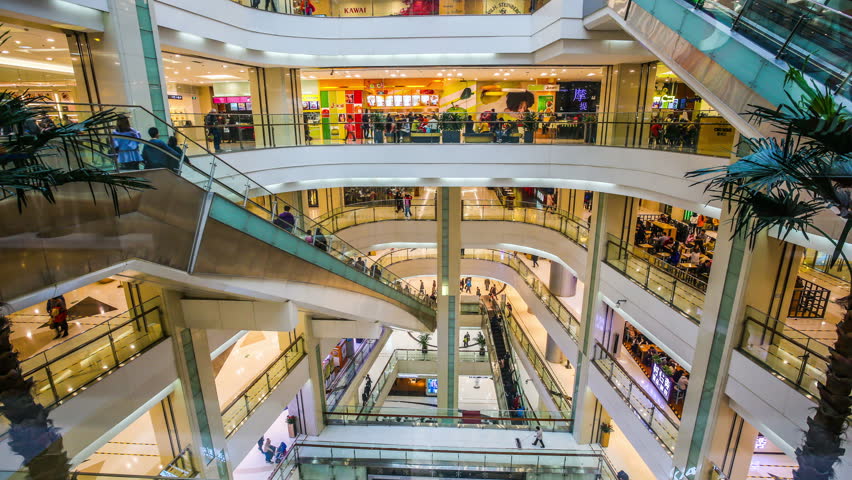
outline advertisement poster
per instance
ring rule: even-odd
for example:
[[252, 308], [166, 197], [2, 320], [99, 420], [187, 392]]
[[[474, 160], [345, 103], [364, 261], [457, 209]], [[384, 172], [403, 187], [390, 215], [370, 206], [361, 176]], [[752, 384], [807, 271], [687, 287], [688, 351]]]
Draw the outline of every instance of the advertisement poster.
[[550, 113], [554, 112], [554, 95], [540, 95], [538, 98], [538, 105], [537, 112], [546, 112]]

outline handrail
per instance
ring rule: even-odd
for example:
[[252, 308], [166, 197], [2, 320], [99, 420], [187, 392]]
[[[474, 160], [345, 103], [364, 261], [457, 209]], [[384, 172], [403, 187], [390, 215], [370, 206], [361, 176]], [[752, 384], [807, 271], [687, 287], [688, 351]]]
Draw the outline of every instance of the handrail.
[[[279, 385], [289, 374], [306, 356], [303, 336], [299, 336], [295, 341], [276, 358], [265, 370], [255, 377], [249, 385], [231, 402], [224, 408], [220, 410], [225, 426], [226, 437], [230, 437], [248, 418], [252, 413]], [[232, 410], [238, 407], [241, 401], [245, 403], [245, 411], [243, 417], [225, 418], [231, 415], [237, 415]], [[270, 381], [272, 370], [277, 367], [284, 373], [278, 378]], [[265, 388], [260, 389], [253, 400], [250, 391], [258, 386], [264, 387], [265, 378]], [[296, 358], [288, 361], [287, 356], [292, 353], [296, 353]]]
[[[700, 323], [700, 313], [704, 300], [704, 292], [698, 289], [631, 251], [635, 247], [626, 242], [610, 239], [607, 243], [604, 262], [629, 279], [695, 323]], [[660, 281], [651, 277], [652, 270], [657, 275], [663, 277], [665, 281]], [[695, 303], [685, 299], [687, 294], [697, 299], [701, 303]], [[630, 260], [639, 262], [640, 268], [634, 268], [630, 266]], [[667, 292], [671, 293], [667, 296], [663, 296]], [[643, 273], [642, 265], [646, 266]], [[656, 282], [656, 286], [651, 284]]]
[[[505, 206], [500, 203], [495, 203], [479, 200], [474, 201], [464, 200], [462, 204], [464, 221], [490, 221], [494, 220], [509, 221], [538, 225], [558, 232], [586, 250], [589, 233], [588, 223], [566, 211], [551, 207], [539, 207], [535, 204], [530, 202], [519, 202], [514, 205]], [[474, 218], [476, 214], [468, 210], [477, 207], [485, 211], [492, 207], [501, 208], [501, 219], [485, 218]], [[541, 212], [540, 223], [528, 220], [528, 211]], [[560, 221], [555, 225], [548, 221], [548, 216], [555, 217]], [[575, 231], [571, 234], [569, 229], [569, 225]], [[519, 212], [522, 212], [522, 217], [518, 218]]]
[[[39, 355], [45, 355], [45, 361], [37, 366], [31, 368], [22, 375], [25, 377], [30, 376], [37, 370], [41, 369], [45, 366], [67, 357], [90, 345], [96, 341], [100, 340], [121, 328], [144, 317], [144, 316], [160, 310], [160, 305], [157, 305], [147, 310], [145, 310], [124, 322], [116, 326], [112, 326], [108, 331], [81, 344], [76, 346], [70, 350], [48, 360], [46, 354], [54, 349], [61, 346], [67, 342], [62, 342], [23, 361], [20, 363], [28, 363], [29, 360]], [[106, 324], [111, 320], [138, 307], [133, 308], [109, 318], [94, 327]], [[159, 300], [159, 297], [153, 297], [142, 304], [147, 303], [155, 300]], [[67, 340], [69, 341], [73, 340], [74, 336]]]
[[[572, 397], [566, 394], [563, 385], [558, 381], [549, 364], [546, 360], [542, 360], [543, 356], [531, 338], [516, 317], [515, 312], [509, 313], [506, 311], [503, 316], [509, 320], [508, 326], [521, 345], [523, 350], [541, 379], [554, 403], [564, 415], [570, 416], [573, 405]], [[557, 387], [558, 391], [551, 390], [553, 386]], [[544, 369], [536, 368], [543, 365]]]
[[[580, 322], [568, 308], [563, 305], [560, 301], [525, 263], [512, 252], [490, 249], [466, 249], [461, 258], [496, 262], [506, 265], [518, 272], [528, 285], [556, 319], [570, 337], [577, 342], [580, 326]], [[400, 249], [386, 254], [376, 259], [377, 263], [386, 267], [404, 261], [437, 258], [437, 253], [435, 249]], [[428, 252], [421, 256], [412, 256], [411, 251], [420, 250]], [[482, 257], [477, 254], [482, 251], [487, 252], [487, 257]], [[400, 254], [404, 254], [404, 258], [395, 260]]]
[[300, 335], [284, 350], [272, 361], [269, 364], [264, 370], [259, 373], [249, 382], [247, 387], [237, 394], [235, 399], [228, 403], [225, 407], [221, 409], [222, 413], [223, 413], [234, 405], [248, 390], [271, 370], [275, 364], [291, 352], [291, 350], [299, 344], [304, 342], [304, 338]]
[[[757, 363], [761, 364], [798, 390], [802, 391], [808, 398], [813, 399], [819, 397], [819, 384], [824, 382], [832, 347], [786, 324], [782, 321], [747, 305], [744, 317], [744, 324], [737, 349]], [[792, 337], [791, 333], [799, 337]], [[759, 318], [763, 317], [762, 323]]]
[[[445, 453], [485, 454], [490, 455], [503, 452], [511, 452], [512, 455], [537, 456], [598, 457], [599, 453], [592, 450], [587, 453], [569, 450], [559, 450], [551, 449], [543, 450], [535, 449], [535, 451], [504, 448], [490, 448], [486, 450], [453, 449], [445, 448], [417, 447], [383, 446], [372, 446], [368, 443], [357, 443], [332, 442], [334, 447], [376, 451], [377, 450], [416, 452]], [[302, 447], [329, 448], [330, 444], [300, 442], [295, 446]]]
[[[652, 398], [645, 390], [620, 364], [615, 357], [596, 341], [594, 348], [594, 354], [592, 362], [619, 395], [624, 399], [626, 404], [633, 410], [659, 442], [662, 447], [671, 455], [673, 454], [680, 424], [674, 420], [662, 409], [656, 405]], [[634, 391], [640, 392], [650, 406], [650, 408], [644, 405], [636, 406], [632, 400]], [[623, 392], [623, 381], [614, 383], [611, 379], [616, 369], [628, 383], [626, 388], [627, 392]], [[609, 373], [602, 364], [603, 359], [609, 360]], [[674, 432], [665, 432], [666, 424]], [[664, 419], [665, 423], [659, 422], [660, 416]], [[654, 428], [658, 424], [660, 428]], [[664, 431], [659, 431], [661, 427]]]
[[[285, 201], [226, 162], [149, 110], [144, 107], [109, 104], [62, 103], [45, 105], [51, 108], [59, 108], [63, 106], [86, 106], [92, 111], [101, 111], [105, 109], [128, 108], [142, 112], [160, 126], [165, 126], [170, 133], [183, 140], [182, 145], [190, 144], [200, 149], [204, 155], [192, 157], [190, 161], [181, 164], [178, 174], [186, 178], [206, 191], [218, 193], [224, 198], [252, 213], [271, 222], [276, 218], [279, 204], [289, 206], [292, 212], [302, 220], [303, 225], [280, 229], [303, 240], [317, 230], [325, 233], [328, 243], [326, 253], [366, 276], [371, 262], [367, 255], [341, 239], [335, 238], [333, 234]], [[397, 283], [401, 286], [408, 285], [408, 289], [398, 288], [397, 291], [432, 309], [436, 308], [430, 298], [418, 296], [410, 284], [397, 277], [386, 278], [370, 276], [392, 287]], [[355, 264], [356, 257], [364, 259], [366, 268], [357, 268]], [[263, 201], [270, 199], [270, 207], [257, 203], [254, 198], [259, 198]], [[193, 177], [192, 172], [201, 178]], [[139, 143], [149, 143], [144, 140]], [[86, 113], [79, 111], [75, 113]]]
[[[501, 329], [501, 334], [509, 355], [508, 361], [511, 362], [513, 374], [511, 380], [514, 384], [521, 398], [520, 406], [523, 407], [525, 412], [530, 411], [535, 419], [534, 413], [523, 386], [523, 382], [520, 381], [520, 372], [515, 361], [514, 351], [505, 329]], [[513, 410], [509, 404], [503, 384], [502, 371], [495, 351], [492, 347], [488, 355], [491, 360], [492, 374], [495, 380], [495, 388], [499, 388], [498, 392], [498, 402], [502, 399], [506, 404], [507, 410]], [[483, 323], [482, 330], [486, 332], [486, 339], [491, 339], [491, 345], [495, 345], [491, 327], [491, 319], [485, 310], [482, 314]], [[500, 383], [496, 382], [499, 376]]]
[[[326, 394], [326, 405], [332, 410], [340, 400], [342, 393], [348, 386], [339, 389], [337, 387], [344, 377], [348, 377], [346, 381], [347, 385], [364, 365], [365, 360], [373, 351], [381, 338], [381, 334], [379, 339], [367, 339], [359, 350], [346, 365], [343, 372], [340, 372], [331, 384], [325, 388], [332, 391]], [[386, 327], [383, 327], [383, 335]]]

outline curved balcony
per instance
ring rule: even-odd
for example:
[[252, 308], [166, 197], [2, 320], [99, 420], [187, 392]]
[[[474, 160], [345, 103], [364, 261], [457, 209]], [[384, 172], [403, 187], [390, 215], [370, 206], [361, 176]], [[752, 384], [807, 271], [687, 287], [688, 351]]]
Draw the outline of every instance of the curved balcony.
[[[562, 303], [524, 262], [513, 253], [499, 250], [487, 249], [465, 249], [461, 260], [472, 260], [492, 262], [507, 266], [516, 272], [535, 295], [543, 304], [551, 315], [574, 342], [578, 342], [580, 322], [572, 312], [565, 307]], [[376, 262], [386, 268], [405, 262], [437, 258], [437, 252], [433, 249], [403, 249], [390, 252], [378, 258]]]

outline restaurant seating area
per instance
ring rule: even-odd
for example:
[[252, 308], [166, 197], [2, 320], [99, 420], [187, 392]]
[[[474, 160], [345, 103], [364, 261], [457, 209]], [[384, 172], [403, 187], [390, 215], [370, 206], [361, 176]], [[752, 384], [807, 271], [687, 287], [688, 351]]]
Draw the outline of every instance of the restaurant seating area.
[[689, 373], [673, 359], [630, 324], [625, 324], [623, 340], [623, 346], [664, 399], [678, 418], [682, 416], [684, 400], [688, 386]]
[[636, 246], [641, 250], [635, 253], [642, 255], [655, 266], [664, 270], [693, 287], [705, 292], [708, 278], [711, 269], [716, 240], [715, 230], [718, 226], [718, 220], [692, 213], [691, 223], [677, 221], [665, 214], [642, 214], [638, 216], [634, 240]]

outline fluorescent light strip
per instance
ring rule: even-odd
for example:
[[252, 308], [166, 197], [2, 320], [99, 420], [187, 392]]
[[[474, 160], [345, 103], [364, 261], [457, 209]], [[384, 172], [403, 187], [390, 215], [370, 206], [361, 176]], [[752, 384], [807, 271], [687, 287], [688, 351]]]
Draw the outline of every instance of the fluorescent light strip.
[[54, 64], [52, 63], [46, 63], [27, 60], [3, 56], [5, 57], [0, 57], [0, 65], [4, 65], [23, 68], [45, 71], [61, 73], [73, 74], [73, 67]]

